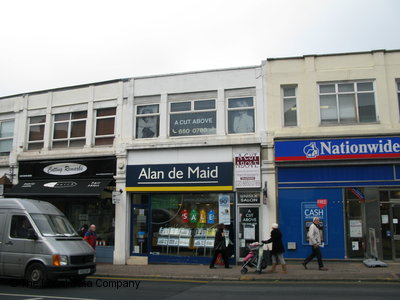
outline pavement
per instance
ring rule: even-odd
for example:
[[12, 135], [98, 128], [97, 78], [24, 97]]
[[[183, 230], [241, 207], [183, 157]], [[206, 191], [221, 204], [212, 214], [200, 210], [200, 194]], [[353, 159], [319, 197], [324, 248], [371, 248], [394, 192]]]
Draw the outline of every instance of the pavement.
[[235, 265], [230, 270], [218, 265], [216, 269], [210, 269], [208, 265], [162, 264], [136, 265], [118, 265], [102, 263], [97, 263], [97, 272], [92, 276], [97, 277], [110, 277], [127, 278], [149, 280], [169, 280], [206, 281], [300, 281], [313, 281], [354, 282], [400, 282], [400, 262], [385, 262], [388, 267], [379, 267], [371, 268], [367, 267], [360, 261], [324, 261], [327, 271], [320, 271], [316, 262], [310, 262], [306, 271], [299, 261], [287, 261], [288, 273], [283, 273], [279, 265], [276, 273], [268, 273], [270, 266], [263, 270], [261, 274], [257, 274], [254, 269], [249, 269], [247, 274], [241, 274], [241, 266]]

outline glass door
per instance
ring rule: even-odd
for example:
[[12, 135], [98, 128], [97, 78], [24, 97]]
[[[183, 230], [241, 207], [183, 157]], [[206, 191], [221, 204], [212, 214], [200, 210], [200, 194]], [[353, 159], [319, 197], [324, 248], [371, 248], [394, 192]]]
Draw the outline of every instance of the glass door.
[[132, 246], [131, 250], [133, 254], [139, 255], [141, 254], [145, 255], [148, 254], [149, 240], [148, 242], [149, 237], [148, 214], [149, 209], [148, 206], [148, 199], [147, 195], [137, 194], [133, 196], [132, 215], [132, 234], [131, 236]]
[[381, 203], [381, 218], [382, 238], [383, 254], [383, 258], [389, 260], [393, 260], [400, 259], [400, 226], [399, 222], [400, 216], [400, 203]]

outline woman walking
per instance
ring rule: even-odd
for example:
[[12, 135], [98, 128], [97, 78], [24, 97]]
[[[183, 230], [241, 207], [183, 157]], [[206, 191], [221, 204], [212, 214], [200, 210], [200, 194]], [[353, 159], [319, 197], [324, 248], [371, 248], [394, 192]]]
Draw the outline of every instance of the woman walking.
[[278, 224], [274, 223], [272, 225], [271, 238], [263, 242], [265, 244], [272, 243], [272, 249], [270, 253], [272, 256], [272, 267], [270, 271], [268, 272], [276, 272], [276, 267], [278, 263], [280, 263], [282, 267], [282, 271], [283, 273], [287, 273], [287, 269], [283, 254], [285, 252], [282, 240], [282, 234], [280, 230], [278, 228]]
[[224, 261], [225, 267], [226, 268], [230, 268], [229, 265], [229, 261], [227, 253], [226, 241], [224, 232], [224, 228], [225, 228], [224, 224], [221, 223], [217, 225], [217, 231], [215, 236], [213, 256], [210, 265], [210, 269], [214, 269], [215, 267], [215, 263], [219, 253], [220, 254], [221, 254]]

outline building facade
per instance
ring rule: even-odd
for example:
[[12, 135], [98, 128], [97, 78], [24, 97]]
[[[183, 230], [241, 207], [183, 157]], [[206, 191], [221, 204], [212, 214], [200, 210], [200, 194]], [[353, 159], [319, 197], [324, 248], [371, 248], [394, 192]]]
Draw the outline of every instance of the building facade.
[[270, 59], [265, 62], [267, 101], [267, 127], [274, 144], [274, 164], [276, 172], [275, 180], [277, 188], [277, 217], [284, 235], [287, 249], [286, 257], [299, 258], [305, 257], [309, 251], [306, 233], [313, 217], [321, 217], [325, 242], [324, 256], [328, 258], [362, 258], [371, 256], [387, 259], [400, 258], [400, 229], [398, 221], [400, 214], [400, 146], [399, 101], [400, 51], [371, 51], [373, 52], [311, 56], [283, 59]]
[[131, 78], [31, 93], [0, 98], [0, 177], [13, 183], [13, 187], [4, 191], [5, 197], [26, 197], [50, 201], [65, 213], [77, 230], [84, 224], [97, 224], [99, 238], [97, 250], [98, 261], [111, 261], [116, 264], [179, 263], [209, 263], [217, 223], [224, 223], [232, 262], [239, 262], [246, 252], [246, 243], [268, 238], [271, 222], [278, 222], [283, 233], [287, 258], [302, 258], [308, 253], [307, 229], [314, 216], [320, 217], [323, 224], [325, 258], [346, 259], [374, 256], [384, 259], [400, 258], [400, 125], [399, 121], [400, 81], [400, 51], [382, 51], [269, 59], [258, 66]]

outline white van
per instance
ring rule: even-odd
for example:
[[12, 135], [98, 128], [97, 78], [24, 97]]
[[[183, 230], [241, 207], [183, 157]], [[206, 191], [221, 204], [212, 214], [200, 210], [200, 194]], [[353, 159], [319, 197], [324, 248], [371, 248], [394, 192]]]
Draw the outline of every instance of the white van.
[[44, 287], [49, 280], [55, 280], [59, 278], [68, 278], [74, 281], [81, 281], [96, 271], [95, 258], [95, 253], [92, 247], [78, 235], [67, 219], [58, 209], [48, 202], [24, 199], [1, 198], [0, 203], [0, 277], [25, 278], [28, 285], [32, 287]]

